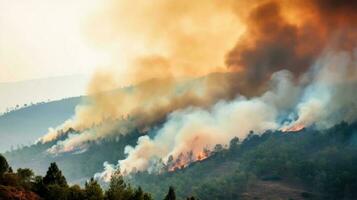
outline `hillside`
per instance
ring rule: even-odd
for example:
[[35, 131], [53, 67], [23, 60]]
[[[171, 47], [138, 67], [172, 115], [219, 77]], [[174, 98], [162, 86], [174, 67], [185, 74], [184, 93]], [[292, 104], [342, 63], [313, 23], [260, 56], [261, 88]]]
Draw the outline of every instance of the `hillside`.
[[[11, 112], [0, 117], [0, 131], [6, 140], [3, 140], [0, 144], [3, 150], [9, 150], [12, 144], [31, 144], [22, 149], [10, 152], [8, 157], [13, 166], [18, 167], [25, 166], [33, 169], [38, 173], [43, 173], [46, 167], [50, 162], [55, 160], [64, 169], [64, 173], [68, 176], [70, 181], [78, 182], [84, 177], [89, 177], [101, 170], [104, 162], [107, 161], [114, 163], [125, 157], [123, 148], [127, 145], [135, 145], [137, 138], [143, 134], [138, 130], [134, 130], [129, 134], [120, 138], [119, 143], [114, 141], [120, 133], [111, 133], [113, 137], [94, 142], [88, 142], [89, 147], [85, 152], [80, 154], [74, 153], [69, 153], [58, 155], [49, 155], [43, 152], [60, 140], [55, 141], [44, 145], [39, 144], [35, 145], [31, 145], [35, 140], [42, 136], [47, 131], [48, 127], [56, 127], [62, 123], [74, 114], [75, 106], [82, 100], [78, 97], [58, 101], [31, 106]], [[175, 89], [180, 92], [194, 88], [199, 88], [205, 85], [212, 85], [223, 80], [237, 84], [241, 81], [237, 73], [214, 73], [209, 75], [197, 78], [180, 80]], [[164, 79], [150, 79], [131, 87], [127, 87], [110, 91], [105, 93], [111, 98], [115, 98], [117, 92], [124, 91], [129, 93], [136, 90], [144, 90], [149, 86], [153, 84], [158, 86], [163, 84], [168, 80]], [[74, 166], [76, 162], [70, 162], [78, 159], [90, 165], [79, 173]], [[247, 91], [242, 89], [242, 93], [246, 93], [249, 97], [261, 91]], [[26, 160], [26, 156], [31, 156], [35, 162]], [[231, 87], [238, 89], [240, 85], [235, 85]], [[161, 126], [156, 122], [151, 126]], [[232, 92], [232, 96], [226, 98], [235, 98]], [[108, 155], [106, 151], [112, 151]], [[165, 114], [161, 117], [165, 118]]]
[[[254, 199], [268, 195], [274, 200], [277, 195], [284, 199], [288, 196], [295, 199], [311, 198], [318, 199], [329, 197], [333, 199], [345, 197], [348, 199], [357, 195], [352, 189], [357, 183], [357, 179], [353, 176], [357, 171], [356, 143], [357, 133], [357, 123], [349, 124], [343, 123], [322, 132], [311, 128], [296, 132], [269, 131], [261, 135], [252, 133], [243, 141], [232, 140], [228, 147], [218, 145], [212, 152], [209, 158], [192, 164], [185, 168], [159, 174], [150, 174], [146, 172], [139, 172], [128, 177], [130, 182], [134, 185], [139, 185], [146, 191], [150, 192], [155, 199], [163, 196], [170, 185], [174, 186], [179, 197], [194, 196], [204, 199], [235, 199], [239, 197], [245, 199]], [[10, 164], [14, 167], [27, 167], [35, 169], [35, 173], [44, 174], [46, 165], [53, 161], [57, 162], [71, 183], [82, 183], [97, 172], [103, 171], [103, 161], [113, 163], [124, 158], [124, 146], [128, 144], [134, 144], [141, 133], [139, 131], [121, 137], [103, 140], [91, 144], [87, 151], [80, 153], [70, 153], [53, 156], [48, 155], [44, 151], [53, 144], [38, 144], [5, 154]]]
[[136, 131], [124, 136], [111, 138], [95, 142], [88, 142], [89, 147], [85, 152], [75, 153], [68, 153], [56, 155], [47, 153], [46, 150], [56, 143], [56, 141], [44, 144], [39, 143], [23, 147], [17, 150], [9, 151], [4, 154], [8, 160], [11, 166], [15, 168], [24, 167], [33, 169], [36, 174], [44, 174], [46, 171], [49, 164], [55, 161], [59, 165], [70, 183], [80, 183], [82, 184], [96, 173], [102, 170], [104, 161], [115, 163], [116, 161], [125, 157], [124, 148], [127, 145], [133, 145], [141, 134], [140, 132]]
[[93, 178], [85, 182], [84, 187], [81, 188], [79, 185], [72, 185], [67, 183], [66, 178], [58, 167], [56, 163], [51, 163], [47, 171], [45, 176], [36, 175], [30, 168], [20, 168], [15, 171], [9, 165], [5, 157], [0, 154], [0, 199], [3, 200], [115, 200], [119, 199], [142, 200], [153, 200], [150, 194], [143, 191], [140, 187], [134, 188], [127, 184], [124, 180], [122, 174], [117, 173], [110, 179], [110, 187], [104, 190], [102, 188]]
[[[52, 127], [54, 128], [61, 124], [73, 115], [75, 111], [75, 107], [83, 100], [82, 97], [75, 97], [54, 101], [32, 105], [10, 112], [0, 116], [0, 137], [5, 138], [0, 141], [0, 152], [15, 149], [20, 145], [31, 145], [36, 140], [47, 132], [48, 128]], [[206, 85], [214, 88], [215, 83], [224, 81], [235, 84], [226, 89], [229, 91], [238, 90], [247, 95], [248, 96], [252, 96], [260, 93], [263, 89], [252, 91], [245, 89], [245, 87], [238, 84], [242, 82], [242, 78], [236, 73], [213, 73], [206, 76], [195, 78], [190, 78], [179, 80], [176, 88], [174, 89], [179, 93], [187, 90], [202, 87]], [[114, 99], [118, 96], [116, 94], [122, 91], [128, 92], [138, 90], [144, 91], [152, 85], [156, 85], [159, 86], [166, 83], [168, 79], [149, 79], [132, 86], [120, 88], [105, 92], [108, 98]], [[235, 97], [235, 93], [231, 92], [227, 99], [231, 99]], [[222, 95], [220, 90], [217, 91], [217, 95]]]
[[49, 100], [54, 101], [66, 98], [80, 96], [85, 94], [87, 85], [90, 77], [87, 75], [69, 75], [65, 76], [58, 76], [43, 78], [26, 80], [9, 82], [0, 82], [0, 113], [4, 113], [8, 110], [17, 109], [26, 105], [34, 104], [40, 102], [46, 102]]
[[40, 199], [35, 193], [21, 189], [15, 188], [16, 187], [6, 186], [0, 185], [0, 199], [6, 199], [10, 200], [14, 199], [31, 200], [40, 200]]
[[164, 194], [162, 189], [171, 185], [175, 186], [178, 196], [182, 197], [192, 195], [202, 199], [300, 199], [304, 198], [321, 199], [355, 199], [357, 195], [354, 189], [357, 184], [357, 180], [354, 175], [357, 171], [356, 141], [357, 135], [357, 123], [349, 124], [343, 123], [324, 131], [319, 131], [312, 129], [305, 129], [299, 132], [292, 132], [286, 133], [278, 131], [269, 131], [261, 135], [252, 134], [242, 142], [232, 141], [228, 148], [215, 148], [211, 156], [205, 160], [191, 164], [189, 167], [183, 169], [157, 175], [144, 172], [135, 174], [131, 179], [133, 184], [140, 185], [146, 190], [153, 194], [155, 199]]
[[5, 114], [0, 116], [0, 152], [3, 152], [12, 148], [17, 148], [18, 145], [26, 145], [31, 144], [44, 134], [46, 133], [49, 127], [55, 127], [73, 115], [76, 105], [81, 101], [81, 97], [75, 97], [51, 102], [43, 103], [38, 104], [16, 110]]

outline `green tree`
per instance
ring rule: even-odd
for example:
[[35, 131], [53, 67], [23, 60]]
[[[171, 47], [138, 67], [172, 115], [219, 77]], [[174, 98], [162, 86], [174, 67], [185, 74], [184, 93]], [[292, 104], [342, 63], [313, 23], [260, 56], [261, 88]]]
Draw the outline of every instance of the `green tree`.
[[168, 193], [164, 199], [165, 200], [176, 200], [176, 197], [174, 189], [171, 185], [169, 188], [169, 189]]
[[19, 178], [16, 174], [12, 173], [6, 173], [1, 176], [3, 177], [0, 177], [0, 185], [13, 186], [17, 187], [20, 186], [20, 182]]
[[37, 176], [34, 178], [33, 187], [33, 191], [41, 196], [44, 196], [47, 192], [47, 188], [43, 182], [43, 177], [41, 176]]
[[218, 153], [222, 151], [224, 148], [223, 149], [223, 145], [220, 144], [216, 144], [213, 151], [214, 153]]
[[138, 187], [134, 192], [134, 193], [130, 199], [131, 200], [152, 200], [152, 198], [150, 194], [143, 192], [142, 188], [140, 187]]
[[132, 199], [135, 200], [142, 200], [143, 198], [144, 193], [143, 192], [140, 186], [139, 188], [135, 190], [134, 194]]
[[62, 186], [67, 186], [67, 183], [65, 178], [62, 174], [62, 173], [59, 169], [56, 163], [54, 162], [55, 163], [51, 163], [49, 168], [47, 172], [45, 177], [43, 179], [43, 183], [46, 185], [56, 184]]
[[57, 184], [52, 184], [47, 187], [47, 191], [44, 197], [45, 197], [46, 200], [66, 200], [68, 196], [68, 192], [69, 192], [68, 188]]
[[29, 189], [31, 188], [32, 183], [31, 183], [33, 180], [34, 174], [32, 170], [27, 168], [24, 169], [20, 168], [18, 169], [17, 170], [16, 176], [17, 174], [19, 181], [19, 182], [24, 188]]
[[85, 199], [88, 200], [103, 200], [104, 198], [103, 191], [101, 187], [100, 186], [97, 181], [96, 181], [92, 178], [87, 182], [85, 184], [85, 190], [84, 188], [85, 195]]
[[8, 163], [5, 157], [0, 154], [0, 176], [1, 176], [6, 172], [8, 171], [9, 167]]
[[234, 150], [238, 149], [239, 143], [239, 138], [237, 137], [235, 137], [231, 139], [229, 145], [229, 149], [232, 151], [236, 151]]
[[126, 184], [119, 170], [117, 170], [112, 176], [110, 181], [109, 188], [106, 193], [106, 198], [109, 200], [123, 200], [130, 199], [133, 194], [131, 187], [126, 185]]
[[27, 168], [21, 169], [23, 168], [18, 168], [17, 170], [17, 174], [21, 180], [25, 182], [29, 182], [32, 181], [32, 180], [34, 176], [34, 174], [32, 170]]
[[144, 193], [143, 200], [152, 200], [152, 198], [150, 194], [148, 193]]
[[85, 199], [85, 192], [81, 189], [79, 185], [74, 185], [69, 188], [68, 195], [67, 199], [70, 200], [81, 200]]

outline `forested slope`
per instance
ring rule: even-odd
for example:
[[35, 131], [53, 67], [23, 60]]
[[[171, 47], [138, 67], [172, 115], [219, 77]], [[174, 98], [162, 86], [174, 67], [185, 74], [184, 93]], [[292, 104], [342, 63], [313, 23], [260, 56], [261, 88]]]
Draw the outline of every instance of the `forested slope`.
[[[269, 131], [261, 135], [251, 134], [244, 141], [240, 142], [236, 139], [232, 140], [230, 146], [226, 149], [218, 146], [212, 156], [203, 161], [194, 163], [186, 168], [172, 172], [156, 175], [145, 173], [139, 173], [133, 176], [132, 182], [141, 186], [155, 197], [163, 195], [162, 189], [170, 185], [175, 185], [178, 196], [182, 197], [192, 195], [202, 199], [253, 199], [272, 194], [271, 198], [276, 199], [279, 193], [271, 194], [271, 190], [280, 192], [282, 198], [290, 195], [289, 199], [298, 196], [300, 198], [327, 199], [357, 199], [357, 193], [354, 189], [357, 185], [357, 134], [357, 123], [350, 124], [343, 123], [324, 131], [317, 131], [313, 129], [305, 129], [299, 132], [292, 132], [286, 133], [278, 131]], [[261, 192], [257, 193], [257, 187]]]
[[12, 148], [16, 148], [20, 145], [27, 145], [32, 143], [44, 134], [46, 133], [49, 127], [55, 127], [70, 117], [74, 114], [75, 108], [81, 101], [81, 97], [76, 97], [50, 102], [37, 104], [22, 108], [18, 110], [13, 111], [0, 116], [0, 152], [3, 152]]
[[[335, 199], [353, 199], [357, 197], [357, 193], [353, 190], [357, 185], [357, 136], [357, 123], [350, 124], [342, 123], [326, 130], [320, 131], [312, 127], [296, 132], [269, 131], [259, 135], [252, 133], [243, 141], [233, 138], [229, 146], [219, 145], [211, 152], [211, 156], [204, 160], [193, 163], [185, 168], [159, 174], [150, 174], [146, 172], [137, 173], [127, 177], [133, 185], [140, 185], [146, 191], [150, 192], [155, 199], [164, 196], [170, 184], [175, 187], [177, 196], [183, 198], [189, 196], [195, 196], [201, 199], [235, 199], [239, 198], [252, 199], [257, 196], [268, 195], [264, 193], [257, 194], [257, 188], [262, 188], [258, 191], [281, 191], [281, 195], [304, 198], [322, 199], [326, 198]], [[60, 165], [70, 182], [82, 182], [96, 173], [103, 170], [102, 165], [104, 161], [115, 163], [119, 160], [124, 158], [124, 147], [128, 144], [133, 145], [141, 134], [140, 130], [118, 138], [105, 139], [99, 142], [92, 143], [87, 151], [75, 154], [69, 153], [56, 156], [45, 154], [46, 149], [52, 144], [38, 144], [5, 154], [12, 166], [17, 167], [41, 168], [40, 174], [44, 173], [49, 163], [55, 161]]]

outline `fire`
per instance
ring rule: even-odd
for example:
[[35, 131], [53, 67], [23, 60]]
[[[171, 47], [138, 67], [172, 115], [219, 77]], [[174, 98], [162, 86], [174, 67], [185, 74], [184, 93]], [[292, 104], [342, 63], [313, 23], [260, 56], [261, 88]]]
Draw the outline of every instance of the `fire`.
[[289, 127], [285, 127], [281, 129], [283, 132], [297, 132], [305, 128], [306, 127], [302, 124], [297, 124]]
[[168, 168], [168, 171], [172, 172], [178, 170], [178, 169], [182, 169], [188, 166], [190, 164], [184, 161], [181, 161], [174, 164], [174, 165]]
[[210, 151], [206, 149], [203, 150], [195, 154], [192, 151], [187, 153], [188, 154], [182, 154], [182, 153], [178, 156], [176, 160], [170, 159], [169, 159], [167, 163], [168, 171], [172, 172], [173, 171], [180, 169], [186, 168], [186, 167], [195, 162], [200, 161], [207, 159], [210, 155]]
[[206, 159], [209, 155], [204, 151], [200, 152], [197, 154], [197, 161], [200, 161]]

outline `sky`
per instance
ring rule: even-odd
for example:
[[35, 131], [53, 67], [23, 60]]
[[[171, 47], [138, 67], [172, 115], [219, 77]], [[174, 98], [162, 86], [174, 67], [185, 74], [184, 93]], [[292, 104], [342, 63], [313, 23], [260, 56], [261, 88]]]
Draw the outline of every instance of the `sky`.
[[100, 6], [100, 0], [37, 0], [26, 1], [20, 0], [0, 0], [0, 82], [12, 82], [42, 78], [79, 74], [84, 75], [91, 74], [98, 64], [103, 62], [103, 54], [100, 52], [88, 42], [83, 30], [86, 25], [88, 17]]
[[0, 0], [0, 113], [4, 112], [8, 109], [13, 109], [17, 104], [21, 106], [25, 104], [34, 103], [50, 100], [55, 100], [73, 96], [77, 96], [86, 94], [88, 81], [97, 67], [105, 62], [105, 53], [93, 45], [91, 43], [87, 36], [90, 31], [87, 27], [89, 19], [97, 9], [100, 9], [103, 1], [97, 0], [78, 0], [74, 1], [70, 0], [33, 0], [29, 1], [17, 0]]
[[[147, 63], [166, 62], [175, 69], [168, 69], [169, 73], [174, 72], [178, 75], [200, 75], [209, 73], [224, 65], [223, 57], [227, 50], [233, 47], [235, 41], [243, 29], [237, 21], [234, 13], [227, 12], [223, 9], [217, 9], [215, 4], [208, 4], [198, 12], [194, 9], [185, 7], [184, 3], [176, 6], [165, 1], [158, 1], [155, 5], [145, 1], [85, 0], [33, 0], [29, 1], [17, 0], [0, 0], [0, 83], [78, 74], [91, 76], [97, 72], [105, 70], [112, 71], [121, 78], [120, 84], [127, 84], [138, 80], [124, 80], [131, 73], [138, 74], [135, 69], [130, 72], [130, 67]], [[202, 7], [202, 1], [195, 3], [193, 7]], [[193, 73], [192, 66], [201, 69]], [[221, 37], [222, 33], [228, 33], [225, 38]], [[149, 76], [145, 76], [139, 79], [152, 78]], [[205, 21], [205, 26], [201, 26], [201, 21]], [[211, 10], [217, 10], [214, 14]], [[207, 19], [208, 14], [212, 16]], [[201, 35], [205, 35], [204, 39]]]

